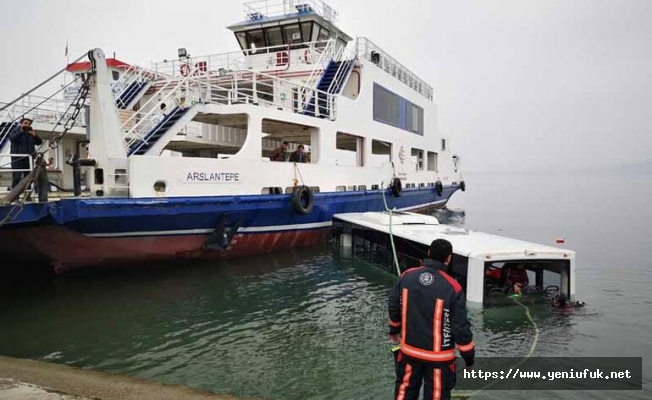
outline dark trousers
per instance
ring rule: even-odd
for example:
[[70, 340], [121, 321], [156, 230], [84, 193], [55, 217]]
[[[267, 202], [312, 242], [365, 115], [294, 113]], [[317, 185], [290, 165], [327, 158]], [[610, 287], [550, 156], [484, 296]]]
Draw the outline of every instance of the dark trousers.
[[26, 171], [12, 171], [12, 188], [16, 187], [20, 181], [30, 173], [29, 168], [30, 168], [28, 159], [19, 159], [17, 160], [12, 160], [11, 167], [13, 169], [18, 169]]
[[394, 400], [417, 400], [419, 395], [420, 389], [423, 381], [424, 388], [423, 397], [424, 400], [447, 400], [451, 399], [451, 392], [455, 385], [456, 381], [455, 364], [453, 363], [447, 365], [423, 363], [412, 359], [405, 358], [401, 352], [397, 351], [395, 354], [396, 378]]
[[16, 187], [22, 179], [30, 174], [30, 165], [28, 159], [24, 157], [18, 158], [12, 158], [11, 168], [15, 170], [24, 170], [22, 171], [13, 171], [12, 174], [12, 186], [11, 184], [12, 189]]

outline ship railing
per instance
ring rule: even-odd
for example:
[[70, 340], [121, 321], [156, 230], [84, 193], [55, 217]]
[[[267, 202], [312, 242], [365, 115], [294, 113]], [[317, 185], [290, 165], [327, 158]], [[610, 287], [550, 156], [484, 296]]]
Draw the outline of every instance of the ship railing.
[[[140, 107], [139, 111], [133, 113], [122, 125], [122, 129], [126, 131], [124, 137], [127, 142], [127, 146], [130, 147], [138, 141], [146, 141], [145, 137], [159, 122], [156, 117], [161, 114], [160, 108], [161, 104], [170, 104], [172, 99], [178, 106], [185, 106], [180, 101], [179, 93], [183, 91], [187, 93], [190, 88], [190, 81], [193, 77], [194, 71], [190, 71], [189, 75], [181, 79], [171, 79], [165, 80], [163, 84], [157, 87], [158, 90]], [[167, 112], [171, 111], [172, 107], [169, 108]]]
[[143, 82], [147, 80], [155, 80], [157, 76], [156, 72], [136, 65], [131, 65], [121, 74], [119, 80], [112, 83], [113, 91], [116, 100], [122, 96], [133, 82]]
[[[11, 128], [11, 122], [18, 122], [23, 116], [32, 119], [34, 123], [41, 123], [54, 125], [72, 115], [72, 110], [68, 109], [73, 100], [56, 99], [33, 95], [28, 95], [19, 102], [12, 105], [5, 110], [0, 115], [0, 123], [5, 123], [0, 131], [0, 143], [4, 135], [8, 133]], [[85, 113], [82, 109], [79, 126], [85, 126]], [[7, 104], [0, 102], [0, 106]]]
[[337, 85], [340, 80], [343, 85], [344, 83], [344, 79], [348, 78], [344, 75], [350, 72], [353, 68], [346, 64], [347, 61], [353, 61], [357, 55], [356, 46], [343, 46], [338, 49], [336, 54], [334, 55], [333, 60], [341, 62], [328, 89], [328, 93], [333, 93], [333, 85]]
[[315, 14], [333, 23], [337, 23], [338, 16], [338, 12], [321, 0], [254, 0], [243, 3], [244, 11], [249, 20], [262, 20], [266, 18], [300, 14]]
[[[288, 111], [295, 113], [301, 113], [311, 99], [321, 98], [322, 104], [315, 107], [315, 116], [336, 119], [337, 115], [337, 96], [311, 87], [264, 73], [246, 70], [232, 72], [230, 85], [221, 87], [211, 86], [210, 91], [209, 103], [213, 103], [230, 105], [235, 104], [250, 104]], [[275, 89], [280, 85], [285, 88], [284, 95], [280, 93], [275, 94]], [[295, 98], [292, 93], [298, 93]], [[293, 97], [288, 100], [288, 94]]]
[[415, 74], [405, 67], [399, 62], [366, 38], [362, 37], [357, 39], [356, 47], [358, 56], [370, 61], [389, 74], [428, 99], [432, 101], [434, 98], [434, 93], [433, 88]]
[[[247, 69], [256, 70], [266, 70], [270, 72], [274, 70], [283, 70], [295, 66], [302, 66], [311, 65], [322, 55], [329, 41], [311, 41], [258, 48], [225, 53], [207, 55], [155, 62], [151, 67], [151, 72], [158, 76], [163, 75], [168, 78], [182, 77], [189, 72], [189, 68], [204, 73], [214, 73], [224, 75], [231, 71]], [[291, 51], [298, 48], [304, 49], [303, 53]]]
[[327, 41], [326, 45], [315, 63], [310, 75], [301, 89], [299, 93], [299, 97], [302, 103], [310, 101], [309, 92], [317, 86], [318, 80], [322, 75], [328, 64], [333, 58], [335, 54], [336, 39], [333, 38]]
[[[124, 137], [129, 147], [139, 141], [145, 141], [145, 137], [160, 121], [156, 118], [161, 115], [160, 107], [162, 103], [188, 107], [196, 103], [233, 105], [234, 104], [250, 104], [299, 113], [303, 111], [311, 98], [321, 98], [321, 103], [316, 108], [314, 116], [335, 119], [337, 115], [337, 107], [336, 96], [309, 86], [264, 73], [248, 70], [234, 70], [227, 76], [217, 78], [221, 84], [217, 84], [215, 76], [204, 72], [199, 69], [195, 69], [182, 79], [169, 79], [158, 84], [158, 89], [141, 108], [127, 119], [122, 126], [126, 132]], [[286, 90], [282, 94], [275, 89], [282, 85]], [[165, 111], [171, 111], [172, 106]], [[296, 98], [291, 94], [297, 93]]]
[[[5, 176], [3, 175], [8, 174], [7, 178], [12, 179], [13, 177], [13, 172], [31, 172], [33, 168], [33, 156], [30, 154], [19, 154], [0, 154], [0, 175]], [[27, 169], [14, 168], [11, 165], [14, 158], [20, 159], [27, 158], [29, 163], [29, 168]], [[0, 189], [0, 192], [7, 193], [10, 189], [6, 186], [2, 184], [2, 188], [6, 190]]]

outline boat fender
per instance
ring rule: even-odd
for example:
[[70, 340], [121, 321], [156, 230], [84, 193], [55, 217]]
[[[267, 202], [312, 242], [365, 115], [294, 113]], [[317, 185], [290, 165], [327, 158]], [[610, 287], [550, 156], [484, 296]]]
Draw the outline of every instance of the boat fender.
[[394, 178], [392, 182], [391, 187], [392, 193], [394, 197], [400, 197], [402, 194], [402, 184], [400, 179], [398, 178]]
[[187, 77], [190, 73], [190, 66], [187, 64], [182, 64], [180, 67], [180, 72], [182, 76]]
[[460, 184], [460, 189], [463, 191], [467, 190], [466, 189], [465, 181], [461, 181]]
[[435, 182], [435, 189], [438, 196], [442, 196], [443, 192], [443, 185], [441, 181], [439, 180]]
[[293, 191], [291, 197], [291, 204], [294, 210], [300, 214], [304, 215], [309, 214], [313, 211], [314, 201], [313, 192], [308, 186], [302, 185], [296, 187]]

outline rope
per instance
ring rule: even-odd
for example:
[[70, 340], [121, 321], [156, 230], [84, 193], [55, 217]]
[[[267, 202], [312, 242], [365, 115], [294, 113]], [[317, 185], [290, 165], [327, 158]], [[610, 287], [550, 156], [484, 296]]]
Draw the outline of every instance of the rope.
[[[522, 360], [515, 364], [512, 368], [517, 368], [526, 361], [526, 359], [532, 356], [535, 350], [538, 343], [540, 332], [538, 326], [534, 320], [531, 314], [529, 307], [524, 304], [515, 298], [516, 297], [511, 297], [514, 302], [525, 309], [526, 316], [529, 321], [532, 325], [535, 331], [535, 334], [532, 343], [528, 352], [523, 358]], [[473, 392], [469, 394], [463, 393], [456, 393], [452, 394], [452, 398], [463, 399], [467, 399], [489, 388], [498, 382], [499, 379], [495, 379], [484, 387]]]
[[400, 278], [401, 273], [395, 246], [392, 229], [392, 210], [388, 207], [386, 199], [384, 186], [384, 182], [381, 182], [381, 191], [383, 199], [385, 209], [389, 214], [389, 231], [390, 241], [392, 249], [393, 257], [397, 272], [397, 274]]
[[295, 172], [295, 177], [294, 181], [295, 185], [296, 186], [299, 181], [299, 180], [296, 179], [296, 174], [298, 173], [302, 186], [305, 186], [303, 179], [297, 164], [298, 163], [294, 162]]

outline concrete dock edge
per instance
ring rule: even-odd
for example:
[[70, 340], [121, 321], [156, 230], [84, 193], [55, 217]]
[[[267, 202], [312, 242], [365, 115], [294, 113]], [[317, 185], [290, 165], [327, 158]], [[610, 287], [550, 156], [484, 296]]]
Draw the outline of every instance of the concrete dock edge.
[[[0, 380], [4, 381], [6, 387], [5, 396], [12, 390], [28, 390], [32, 386], [35, 392], [35, 396], [26, 398], [36, 398], [36, 392], [39, 388], [53, 394], [60, 394], [62, 399], [67, 399], [66, 395], [96, 400], [146, 400], [177, 399], [200, 400], [245, 400], [247, 399], [201, 391], [186, 386], [166, 384], [139, 378], [129, 377], [88, 370], [62, 365], [39, 361], [0, 356]], [[0, 399], [11, 399], [6, 397], [0, 392]], [[8, 382], [14, 382], [13, 388], [9, 388]]]

